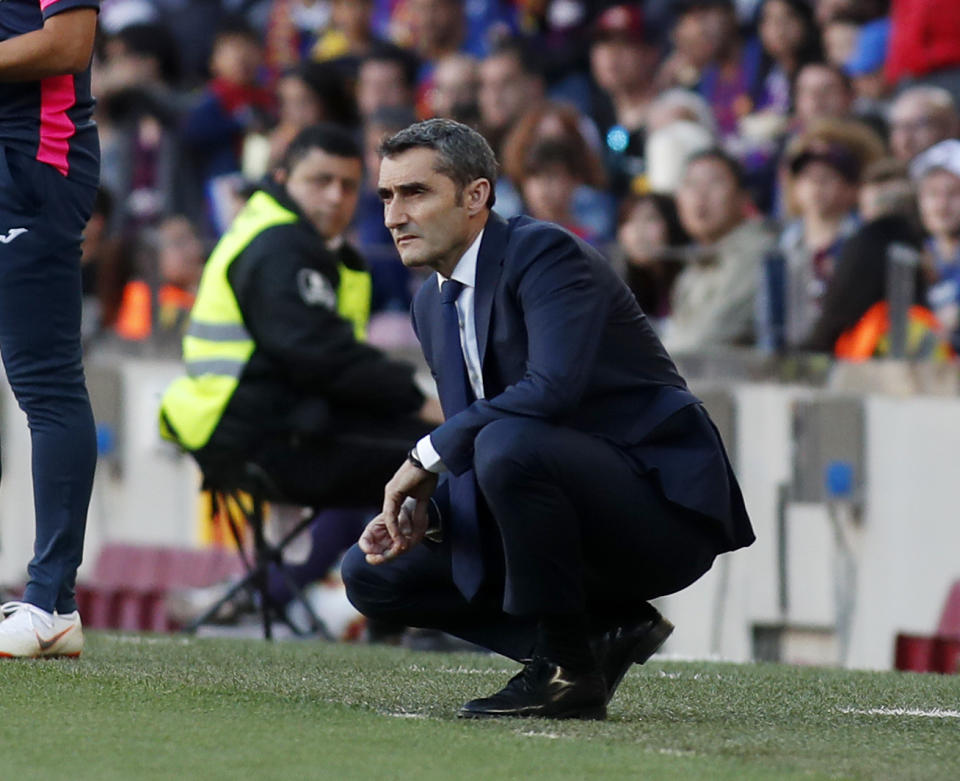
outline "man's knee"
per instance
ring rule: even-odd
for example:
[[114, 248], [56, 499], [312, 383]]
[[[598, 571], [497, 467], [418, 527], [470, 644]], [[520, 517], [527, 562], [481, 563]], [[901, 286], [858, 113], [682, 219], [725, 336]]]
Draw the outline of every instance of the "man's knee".
[[359, 545], [353, 544], [345, 554], [341, 564], [341, 577], [344, 583], [347, 598], [356, 609], [364, 615], [371, 618], [388, 618], [396, 608], [399, 595], [397, 586], [388, 576], [387, 565], [374, 566], [367, 563], [364, 553], [360, 550]]
[[543, 464], [542, 449], [545, 445], [545, 429], [550, 427], [540, 421], [523, 418], [507, 418], [492, 422], [483, 428], [475, 439], [474, 468], [478, 483], [486, 496], [507, 488]]
[[342, 560], [341, 567], [341, 577], [343, 581], [348, 599], [355, 608], [365, 615], [370, 615], [369, 610], [375, 610], [376, 601], [375, 596], [377, 590], [373, 584], [376, 579], [371, 566], [366, 562], [364, 553], [360, 550], [359, 545], [354, 544], [347, 551]]

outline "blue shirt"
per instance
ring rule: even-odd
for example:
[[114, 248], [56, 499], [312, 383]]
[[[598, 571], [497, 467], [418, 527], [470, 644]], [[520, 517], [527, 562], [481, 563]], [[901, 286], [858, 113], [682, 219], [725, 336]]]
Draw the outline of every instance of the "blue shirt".
[[[90, 65], [82, 73], [57, 75], [37, 81], [0, 83], [0, 145], [11, 148], [54, 167], [65, 177], [96, 186], [99, 180], [99, 144], [93, 116], [94, 103], [90, 85]], [[64, 11], [86, 7], [99, 9], [99, 0], [1, 0], [0, 5], [0, 42], [43, 28], [46, 19]]]

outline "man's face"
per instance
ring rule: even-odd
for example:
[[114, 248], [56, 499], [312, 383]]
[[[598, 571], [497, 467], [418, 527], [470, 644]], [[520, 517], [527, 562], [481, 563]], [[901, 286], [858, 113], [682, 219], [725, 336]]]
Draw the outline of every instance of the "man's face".
[[413, 100], [406, 83], [402, 66], [398, 63], [386, 60], [372, 60], [364, 63], [359, 69], [357, 85], [357, 103], [362, 115], [369, 118], [377, 109], [387, 107], [401, 107], [409, 105]]
[[578, 183], [566, 166], [559, 164], [550, 164], [535, 173], [529, 174], [522, 183], [521, 190], [523, 198], [529, 209], [530, 215], [538, 219], [561, 223], [568, 219], [573, 195]]
[[838, 74], [826, 67], [811, 65], [803, 69], [797, 79], [795, 94], [796, 114], [801, 123], [806, 124], [816, 119], [842, 117], [849, 113], [852, 95]]
[[279, 107], [279, 116], [282, 123], [297, 128], [304, 128], [323, 120], [323, 110], [315, 94], [302, 79], [295, 75], [290, 75], [280, 79], [277, 86], [277, 92]]
[[856, 203], [857, 189], [833, 167], [822, 161], [814, 160], [807, 163], [795, 177], [794, 188], [794, 196], [802, 217], [815, 216], [822, 218], [836, 218], [844, 215], [852, 209]]
[[435, 116], [451, 118], [457, 107], [475, 104], [477, 92], [477, 68], [474, 60], [461, 56], [452, 56], [441, 60], [434, 71], [433, 88], [430, 98], [431, 108]]
[[591, 48], [590, 53], [591, 71], [599, 87], [607, 92], [616, 93], [631, 89], [641, 84], [649, 83], [651, 77], [652, 59], [649, 49], [641, 43], [622, 38], [615, 37], [596, 41]]
[[179, 215], [165, 220], [160, 227], [159, 262], [161, 276], [165, 282], [188, 288], [196, 284], [200, 278], [206, 257], [203, 244], [188, 219]]
[[708, 7], [688, 11], [679, 18], [673, 30], [674, 44], [695, 67], [701, 68], [716, 60], [735, 39], [735, 22], [729, 9]]
[[384, 204], [384, 222], [392, 235], [402, 261], [409, 268], [426, 267], [437, 269], [457, 257], [465, 250], [470, 228], [467, 209], [461, 192], [459, 197], [453, 180], [435, 170], [438, 152], [424, 148], [413, 148], [381, 161], [378, 192]]
[[960, 177], [942, 169], [933, 171], [924, 176], [919, 185], [919, 207], [923, 227], [934, 236], [947, 236], [954, 238], [960, 235]]
[[459, 43], [463, 22], [463, 3], [452, 0], [410, 0], [409, 7], [413, 30], [413, 39], [418, 50], [428, 53], [438, 50], [455, 49]]
[[688, 166], [677, 192], [677, 203], [680, 219], [687, 232], [699, 243], [712, 243], [723, 237], [743, 219], [744, 199], [733, 175], [722, 161], [710, 158], [704, 158], [694, 162]]
[[494, 130], [499, 130], [510, 126], [528, 107], [531, 99], [530, 78], [524, 71], [514, 56], [507, 54], [486, 59], [479, 65], [480, 85], [478, 97], [480, 111], [484, 126]]
[[287, 193], [323, 237], [329, 239], [339, 236], [345, 231], [353, 216], [356, 207], [362, 174], [361, 162], [358, 158], [342, 157], [330, 154], [318, 148], [313, 148], [295, 164], [286, 176], [285, 183]]
[[216, 76], [230, 81], [236, 84], [249, 85], [255, 83], [258, 70], [262, 61], [262, 52], [256, 42], [244, 36], [236, 35], [225, 37], [218, 41], [211, 56], [211, 72]]
[[950, 119], [942, 112], [937, 111], [923, 95], [907, 95], [903, 96], [895, 102], [891, 110], [890, 121], [890, 143], [894, 156], [902, 162], [907, 162], [917, 155], [940, 141], [950, 138], [952, 130]]

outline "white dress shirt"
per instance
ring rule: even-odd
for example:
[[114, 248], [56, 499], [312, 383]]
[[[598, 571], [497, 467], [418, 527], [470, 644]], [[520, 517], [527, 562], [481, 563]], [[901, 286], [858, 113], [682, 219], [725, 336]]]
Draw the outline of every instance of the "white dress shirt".
[[[477, 264], [480, 244], [484, 232], [482, 229], [455, 266], [450, 279], [463, 283], [464, 287], [455, 303], [458, 314], [460, 342], [466, 365], [468, 379], [475, 397], [479, 399], [484, 398], [483, 382], [476, 329], [474, 305]], [[416, 444], [417, 456], [425, 468], [436, 473], [442, 472], [446, 469], [428, 434]], [[438, 273], [437, 280], [439, 287], [446, 280]]]

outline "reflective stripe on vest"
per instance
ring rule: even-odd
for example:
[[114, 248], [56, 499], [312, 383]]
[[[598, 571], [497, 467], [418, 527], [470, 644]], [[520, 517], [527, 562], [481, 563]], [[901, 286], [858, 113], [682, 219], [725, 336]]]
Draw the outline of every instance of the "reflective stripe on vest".
[[[186, 335], [183, 340], [183, 355], [188, 376], [177, 379], [165, 392], [161, 405], [160, 428], [162, 435], [189, 450], [198, 450], [208, 442], [237, 386], [246, 365], [255, 348], [255, 344], [244, 324], [239, 305], [228, 278], [229, 267], [257, 236], [269, 228], [298, 221], [297, 215], [280, 204], [266, 192], [258, 191], [249, 200], [215, 248], [206, 264]], [[351, 270], [339, 264], [340, 282], [337, 293], [338, 313], [351, 322], [358, 340], [365, 338], [372, 291], [371, 277], [368, 272]]]

